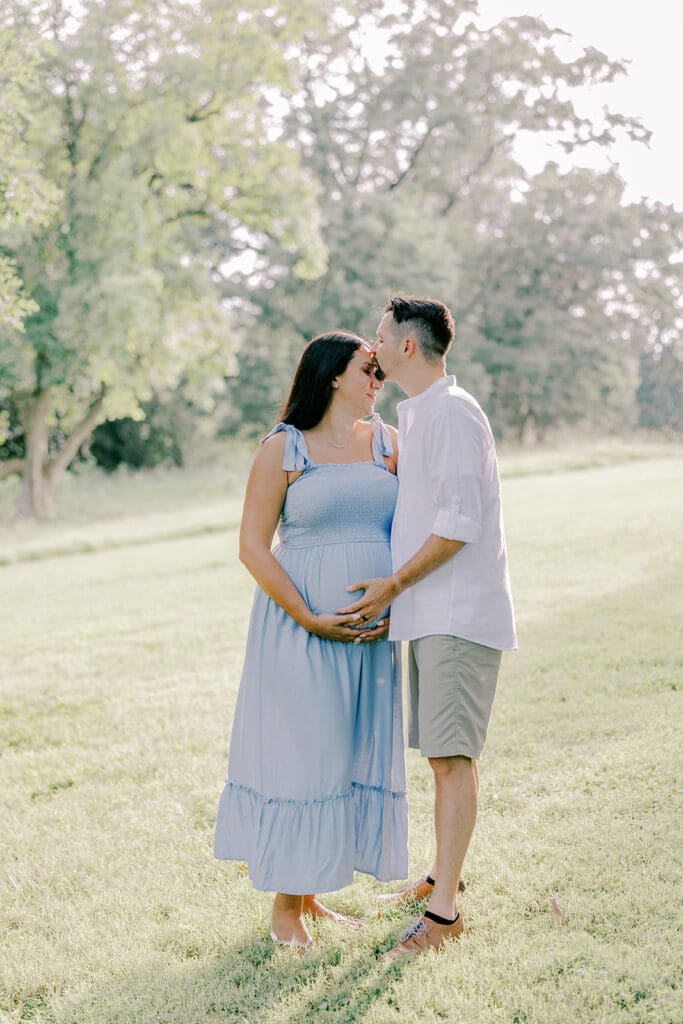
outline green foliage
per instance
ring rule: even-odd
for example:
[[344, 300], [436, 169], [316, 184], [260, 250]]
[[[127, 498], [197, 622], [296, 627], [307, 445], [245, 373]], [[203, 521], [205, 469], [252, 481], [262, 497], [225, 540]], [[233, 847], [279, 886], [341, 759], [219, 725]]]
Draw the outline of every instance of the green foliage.
[[302, 347], [302, 335], [287, 325], [272, 327], [256, 323], [248, 333], [241, 349], [237, 373], [226, 381], [226, 406], [228, 410], [221, 423], [219, 436], [240, 435], [252, 436], [260, 432], [264, 434], [276, 420], [278, 411], [283, 405]]
[[664, 347], [658, 352], [644, 354], [641, 358], [641, 382], [639, 387], [640, 425], [652, 429], [673, 431], [679, 433], [683, 432], [683, 344], [679, 340]]
[[635, 402], [638, 377], [638, 353], [648, 346], [665, 302], [670, 317], [675, 309], [680, 280], [665, 298], [660, 290], [658, 269], [649, 276], [642, 273], [643, 266], [665, 266], [671, 249], [671, 217], [664, 211], [646, 206], [621, 206], [622, 185], [616, 175], [577, 171], [561, 175], [552, 165], [532, 181], [523, 201], [515, 203], [501, 226], [499, 243], [487, 247], [492, 269], [479, 286], [472, 282], [474, 297], [473, 315], [465, 316], [461, 338], [465, 358], [479, 363], [490, 378], [489, 411], [502, 432], [522, 439], [528, 430], [537, 438], [553, 426], [583, 422], [601, 429], [631, 427], [636, 420]]
[[[616, 173], [577, 171], [562, 175], [553, 163], [531, 178], [514, 158], [514, 140], [521, 131], [548, 132], [570, 152], [588, 145], [607, 147], [621, 133], [644, 142], [649, 134], [636, 120], [611, 112], [590, 121], [575, 111], [571, 88], [611, 80], [625, 69], [592, 48], [571, 63], [556, 54], [558, 35], [536, 18], [511, 18], [484, 32], [468, 18], [474, 4], [432, 0], [382, 20], [390, 45], [387, 66], [378, 74], [359, 58], [352, 30], [333, 40], [322, 54], [315, 40], [307, 52], [312, 73], [289, 113], [285, 135], [299, 146], [308, 167], [323, 185], [321, 197], [330, 270], [317, 281], [303, 286], [288, 271], [292, 261], [273, 243], [262, 271], [231, 275], [225, 294], [247, 299], [258, 320], [257, 333], [294, 331], [288, 350], [298, 353], [306, 340], [329, 327], [342, 327], [373, 335], [388, 288], [442, 298], [455, 312], [458, 333], [449, 366], [485, 404], [500, 435], [526, 439], [542, 437], [549, 428], [580, 422], [602, 430], [627, 427], [635, 423], [639, 357], [660, 335], [668, 340], [680, 330], [681, 264], [673, 262], [683, 243], [683, 217], [658, 204], [622, 205], [623, 186]], [[230, 392], [235, 421], [258, 418], [256, 395], [271, 409], [273, 387], [249, 342], [239, 354], [238, 385]]]
[[[231, 349], [229, 323], [218, 305], [197, 224], [209, 224], [215, 219], [279, 237], [284, 249], [303, 249], [312, 260], [316, 218], [309, 187], [298, 172], [293, 151], [267, 140], [262, 89], [287, 84], [287, 68], [282, 53], [287, 40], [274, 36], [282, 11], [240, 21], [236, 10], [210, 3], [193, 13], [174, 3], [150, 10], [125, 1], [91, 7], [81, 15], [75, 32], [63, 12], [52, 33], [46, 21], [38, 26], [45, 49], [59, 42], [59, 55], [47, 68], [43, 93], [53, 126], [42, 146], [51, 176], [58, 184], [65, 199], [48, 232], [17, 236], [16, 254], [26, 279], [40, 295], [41, 311], [26, 326], [37, 351], [30, 378], [16, 384], [55, 388], [55, 409], [82, 408], [83, 398], [108, 386], [107, 412], [139, 414], [139, 400], [149, 396], [153, 386], [176, 386], [188, 366], [200, 364], [213, 384]], [[296, 228], [301, 221], [307, 226], [303, 238]]]
[[149, 468], [161, 465], [181, 466], [183, 462], [183, 441], [191, 425], [189, 411], [185, 409], [179, 401], [162, 404], [156, 399], [143, 404], [144, 419], [140, 420], [129, 417], [106, 422], [96, 427], [89, 444], [89, 451], [97, 465], [110, 472], [125, 464], [133, 469]]
[[[25, 318], [38, 310], [37, 304], [23, 293], [22, 283], [16, 272], [16, 264], [5, 256], [0, 256], [0, 330], [14, 332], [16, 336], [23, 331]], [[11, 351], [7, 353], [13, 361], [4, 363], [0, 368], [0, 383], [3, 377], [13, 379], [20, 374], [15, 363], [21, 361], [22, 349], [26, 352], [26, 345], [21, 346], [18, 337]]]
[[11, 17], [0, 24], [0, 223], [5, 230], [15, 224], [45, 225], [53, 213], [60, 196], [58, 188], [44, 175], [32, 149], [33, 134], [32, 125], [35, 118], [40, 118], [40, 76], [39, 72], [40, 48], [37, 41], [22, 24], [14, 19], [5, 4], [4, 18]]
[[[155, 392], [185, 385], [191, 399], [208, 402], [220, 386], [235, 345], [232, 323], [216, 289], [221, 263], [253, 236], [273, 237], [292, 260], [294, 275], [313, 277], [326, 266], [313, 183], [291, 144], [276, 137], [272, 106], [294, 87], [296, 68], [289, 55], [301, 34], [322, 24], [315, 4], [281, 0], [266, 8], [250, 2], [236, 7], [210, 0], [191, 5], [171, 2], [150, 6], [131, 0], [85, 5], [9, 0], [0, 16], [0, 29], [23, 43], [5, 73], [24, 61], [27, 70], [7, 99], [12, 118], [22, 105], [33, 114], [23, 125], [21, 158], [42, 169], [51, 205], [39, 216], [15, 216], [4, 237], [4, 262], [0, 261], [0, 295], [6, 303], [0, 360], [0, 396], [13, 394], [24, 416], [27, 434], [56, 430], [77, 446], [104, 417], [142, 416], [141, 404]], [[3, 172], [5, 200], [23, 208], [39, 185], [24, 176], [24, 192], [14, 186], [20, 165]]]
[[[588, 120], [574, 108], [572, 88], [610, 81], [625, 68], [592, 48], [568, 63], [556, 53], [559, 34], [534, 17], [509, 18], [487, 31], [476, 27], [474, 0], [427, 0], [386, 13], [381, 3], [274, 0], [273, 4], [120, 0], [80, 5], [71, 0], [7, 0], [0, 13], [0, 430], [17, 417], [26, 443], [22, 458], [0, 444], [0, 474], [24, 473], [23, 511], [36, 510], [38, 481], [50, 488], [100, 420], [141, 417], [153, 396], [179, 392], [204, 414], [222, 399], [224, 432], [254, 434], [268, 426], [275, 415], [302, 347], [315, 333], [338, 326], [372, 335], [388, 289], [434, 294], [452, 306], [459, 328], [450, 367], [487, 407], [497, 431], [508, 438], [539, 438], [552, 427], [580, 423], [610, 430], [635, 423], [639, 372], [648, 393], [647, 375], [680, 337], [682, 216], [655, 203], [622, 206], [622, 184], [615, 173], [560, 172], [553, 164], [531, 179], [515, 158], [514, 141], [521, 131], [548, 133], [570, 152], [607, 147], [620, 134], [646, 142], [648, 131], [633, 118], [609, 112]], [[374, 71], [361, 55], [361, 32], [383, 31], [389, 56], [382, 72]], [[379, 410], [393, 407], [396, 390], [387, 388]]]
[[[55, 186], [42, 175], [27, 138], [37, 107], [35, 93], [38, 86], [38, 75], [36, 70], [37, 50], [35, 46], [23, 46], [24, 41], [15, 26], [0, 24], [0, 239], [15, 225], [44, 225], [56, 206], [59, 194]], [[25, 294], [15, 261], [4, 254], [0, 244], [0, 343], [10, 331], [15, 336], [23, 331], [24, 318], [37, 310], [37, 305]], [[14, 366], [7, 367], [0, 360], [0, 389], [6, 376], [12, 377], [17, 370]], [[9, 359], [21, 359], [20, 352], [9, 352]]]

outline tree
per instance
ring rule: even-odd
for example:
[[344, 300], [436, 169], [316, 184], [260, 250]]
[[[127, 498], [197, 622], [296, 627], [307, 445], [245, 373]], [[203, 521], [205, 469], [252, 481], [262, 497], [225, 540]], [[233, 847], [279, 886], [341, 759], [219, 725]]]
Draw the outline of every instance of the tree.
[[226, 282], [226, 294], [246, 297], [255, 314], [248, 349], [239, 355], [238, 387], [232, 397], [242, 416], [258, 416], [254, 390], [260, 386], [272, 409], [272, 393], [285, 387], [263, 373], [264, 358], [254, 361], [254, 336], [263, 349], [268, 328], [293, 351], [316, 332], [336, 326], [373, 333], [387, 288], [438, 295], [455, 311], [458, 334], [450, 364], [489, 408], [498, 432], [513, 437], [541, 436], [551, 425], [585, 420], [605, 426], [634, 420], [638, 357], [658, 315], [669, 321], [675, 315], [682, 281], [672, 258], [681, 246], [681, 218], [657, 204], [622, 205], [622, 186], [616, 174], [560, 173], [554, 165], [534, 180], [515, 159], [514, 139], [521, 130], [551, 132], [570, 153], [588, 145], [608, 147], [620, 132], [644, 141], [649, 133], [635, 120], [610, 112], [593, 122], [576, 113], [571, 88], [613, 79], [624, 67], [592, 49], [568, 64], [555, 53], [559, 35], [536, 18], [515, 18], [483, 31], [471, 19], [474, 3], [431, 0], [381, 22], [387, 34], [388, 63], [380, 75], [361, 58], [351, 27], [343, 39], [308, 54], [309, 73], [286, 118], [286, 135], [299, 145], [310, 171], [319, 179], [330, 270], [305, 288], [288, 272], [292, 260], [272, 242], [264, 266]]
[[134, 469], [149, 468], [161, 465], [183, 466], [183, 440], [192, 428], [192, 414], [179, 395], [175, 402], [162, 403], [156, 399], [143, 404], [144, 420], [127, 417], [101, 423], [96, 427], [87, 446], [88, 454], [94, 458], [97, 465], [110, 473], [123, 464]]
[[[32, 161], [29, 147], [26, 143], [25, 130], [33, 114], [31, 94], [37, 88], [36, 55], [28, 46], [22, 55], [19, 35], [12, 26], [0, 25], [0, 92], [2, 99], [0, 106], [0, 225], [7, 229], [14, 225], [44, 225], [58, 201], [58, 191], [43, 176]], [[25, 317], [36, 310], [36, 304], [24, 294], [14, 261], [0, 251], [0, 330], [22, 332]]]
[[220, 276], [213, 236], [222, 236], [221, 260], [241, 250], [254, 232], [276, 240], [292, 261], [292, 273], [306, 279], [325, 269], [314, 184], [291, 145], [277, 137], [271, 101], [293, 87], [288, 51], [304, 32], [320, 23], [312, 1], [279, 0], [266, 8], [251, 0], [234, 7], [215, 0], [148, 5], [135, 0], [111, 0], [84, 5], [53, 0], [13, 0], [3, 6], [0, 27], [23, 43], [17, 53], [38, 52], [40, 61], [11, 98], [15, 117], [22, 104], [32, 113], [22, 126], [23, 153], [32, 166], [45, 168], [51, 212], [7, 226], [0, 252], [0, 275], [15, 274], [3, 287], [13, 299], [14, 316], [1, 325], [0, 392], [16, 408], [25, 441], [24, 457], [0, 460], [0, 475], [22, 474], [22, 512], [49, 515], [55, 484], [98, 422], [108, 417], [142, 416], [141, 403], [158, 390], [176, 387], [182, 378], [189, 395], [198, 401], [222, 380], [234, 345], [232, 324], [215, 287]]
[[683, 343], [679, 337], [673, 342], [660, 346], [642, 355], [639, 391], [640, 425], [646, 428], [683, 434]]
[[[580, 423], [610, 429], [636, 425], [639, 354], [648, 348], [661, 320], [674, 321], [679, 307], [682, 281], [672, 258], [683, 240], [683, 219], [658, 205], [622, 204], [623, 183], [614, 172], [600, 174], [582, 169], [560, 175], [553, 164], [531, 182], [523, 202], [512, 204], [508, 217], [499, 222], [501, 236], [492, 246], [485, 242], [490, 270], [471, 284], [471, 302], [462, 319], [459, 362], [476, 362], [488, 375], [488, 410], [499, 431], [518, 440], [541, 438], [550, 427]], [[662, 273], [669, 281], [662, 288]]]

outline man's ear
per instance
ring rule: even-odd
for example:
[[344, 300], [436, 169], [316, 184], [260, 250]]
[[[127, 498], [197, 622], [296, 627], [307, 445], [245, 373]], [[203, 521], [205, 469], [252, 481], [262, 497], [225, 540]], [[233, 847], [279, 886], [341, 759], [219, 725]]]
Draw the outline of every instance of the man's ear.
[[412, 358], [417, 350], [417, 346], [415, 340], [410, 337], [406, 337], [403, 342], [403, 349], [405, 358], [409, 359]]

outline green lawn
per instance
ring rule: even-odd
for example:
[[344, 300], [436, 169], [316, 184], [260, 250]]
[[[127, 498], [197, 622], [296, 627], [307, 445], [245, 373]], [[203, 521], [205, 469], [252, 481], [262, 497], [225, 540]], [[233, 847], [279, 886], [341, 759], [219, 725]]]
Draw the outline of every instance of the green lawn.
[[[461, 1021], [472, 1024], [680, 1024], [680, 832], [676, 807], [681, 740], [676, 741], [683, 661], [683, 455], [674, 449], [642, 456], [503, 459], [508, 540], [520, 635], [520, 652], [507, 656], [482, 766], [481, 817], [465, 870], [468, 887], [462, 906], [469, 933], [456, 947], [409, 963], [386, 967], [379, 957], [411, 916], [402, 912], [371, 919], [361, 934], [321, 926], [314, 951], [301, 956], [271, 947], [266, 939], [270, 897], [253, 892], [242, 866], [213, 861], [213, 819], [225, 772], [228, 739], [252, 591], [251, 580], [235, 558], [240, 494], [230, 487], [178, 487], [156, 513], [152, 486], [135, 515], [114, 502], [112, 516], [42, 527], [3, 528], [0, 534], [0, 795], [0, 1020], [72, 1024], [202, 1024], [215, 1021], [279, 1024]], [[431, 854], [431, 787], [429, 767], [409, 753], [412, 870], [425, 871]], [[375, 881], [359, 875], [353, 887], [329, 899], [338, 908], [368, 914]], [[568, 921], [560, 925], [550, 903], [555, 892]]]

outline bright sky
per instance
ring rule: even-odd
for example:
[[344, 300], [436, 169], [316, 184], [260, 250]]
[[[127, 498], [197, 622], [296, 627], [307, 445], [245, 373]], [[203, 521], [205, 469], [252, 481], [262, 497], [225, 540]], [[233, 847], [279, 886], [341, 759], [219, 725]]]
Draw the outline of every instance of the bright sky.
[[[582, 113], [608, 105], [612, 110], [639, 117], [653, 134], [649, 148], [624, 141], [615, 147], [614, 154], [627, 185], [626, 200], [636, 201], [643, 195], [675, 205], [678, 210], [683, 210], [683, 54], [683, 4], [678, 0], [649, 0], [645, 3], [628, 3], [623, 0], [479, 0], [480, 24], [489, 26], [506, 17], [522, 14], [541, 16], [551, 26], [570, 32], [581, 48], [592, 45], [612, 58], [631, 59], [628, 77], [623, 76], [610, 86], [596, 88], [582, 98]], [[520, 157], [533, 171], [541, 166], [549, 154], [547, 144], [535, 142], [519, 148]]]

